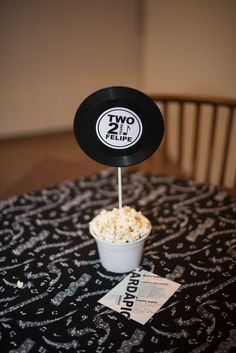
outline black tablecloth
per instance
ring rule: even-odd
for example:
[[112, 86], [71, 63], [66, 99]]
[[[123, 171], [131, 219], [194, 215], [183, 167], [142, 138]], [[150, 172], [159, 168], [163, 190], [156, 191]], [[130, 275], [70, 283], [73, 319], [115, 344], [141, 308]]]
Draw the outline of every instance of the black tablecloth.
[[129, 353], [136, 352], [182, 352], [236, 352], [236, 273], [235, 269], [236, 251], [236, 202], [222, 191], [213, 186], [175, 179], [170, 177], [162, 178], [139, 173], [125, 174], [123, 178], [123, 203], [142, 211], [150, 220], [153, 226], [153, 230], [146, 243], [142, 266], [146, 270], [180, 283], [181, 287], [151, 319], [144, 326], [96, 302], [106, 293], [124, 278], [126, 274], [115, 274], [108, 272], [101, 266], [95, 243], [88, 230], [88, 223], [100, 209], [117, 207], [117, 180], [116, 173], [105, 172], [72, 182], [68, 181], [57, 186], [6, 200], [0, 202], [0, 325], [1, 329], [0, 346], [0, 353], [11, 352], [23, 353], [34, 352], [109, 352]]

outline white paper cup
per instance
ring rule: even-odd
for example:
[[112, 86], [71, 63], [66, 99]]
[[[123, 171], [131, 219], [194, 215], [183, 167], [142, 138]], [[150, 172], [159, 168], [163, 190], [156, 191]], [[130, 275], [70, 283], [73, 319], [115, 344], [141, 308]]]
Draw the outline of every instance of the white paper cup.
[[141, 238], [135, 241], [128, 243], [113, 243], [102, 239], [101, 237], [97, 236], [90, 226], [90, 231], [91, 235], [95, 238], [97, 245], [100, 258], [102, 266], [107, 270], [116, 273], [122, 273], [129, 272], [133, 270], [138, 266], [139, 266], [142, 258], [143, 250], [145, 241], [150, 232]]

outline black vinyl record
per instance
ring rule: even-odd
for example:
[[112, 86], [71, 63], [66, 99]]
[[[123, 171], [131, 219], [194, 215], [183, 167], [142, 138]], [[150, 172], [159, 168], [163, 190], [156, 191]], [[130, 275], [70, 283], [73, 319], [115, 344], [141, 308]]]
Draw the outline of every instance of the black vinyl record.
[[164, 132], [164, 124], [161, 112], [155, 103], [145, 94], [135, 89], [126, 87], [108, 87], [95, 92], [86, 98], [79, 107], [76, 113], [74, 121], [74, 132], [77, 142], [85, 153], [97, 162], [107, 165], [117, 167], [123, 167], [142, 162], [153, 154], [159, 146], [162, 140]]

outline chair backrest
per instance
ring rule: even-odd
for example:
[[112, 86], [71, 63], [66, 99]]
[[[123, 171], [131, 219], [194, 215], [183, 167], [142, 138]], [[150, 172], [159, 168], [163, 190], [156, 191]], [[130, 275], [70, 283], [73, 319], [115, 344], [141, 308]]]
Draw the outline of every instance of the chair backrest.
[[231, 188], [236, 188], [236, 100], [223, 98], [198, 97], [188, 96], [171, 95], [149, 94], [159, 107], [163, 114], [165, 121], [165, 135], [162, 146], [162, 151], [164, 159], [167, 163], [171, 163], [176, 166], [183, 176], [194, 179], [198, 181], [206, 181], [214, 184]]

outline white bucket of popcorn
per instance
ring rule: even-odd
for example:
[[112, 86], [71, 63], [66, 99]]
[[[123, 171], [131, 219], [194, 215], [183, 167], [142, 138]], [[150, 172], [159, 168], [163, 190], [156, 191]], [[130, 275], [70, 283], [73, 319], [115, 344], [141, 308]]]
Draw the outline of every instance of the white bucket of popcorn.
[[102, 210], [89, 224], [90, 233], [95, 238], [102, 266], [107, 270], [116, 273], [123, 273], [132, 271], [140, 264], [142, 257], [145, 240], [151, 231], [151, 224], [149, 220], [139, 212], [125, 205], [121, 210], [115, 208], [111, 211]]

